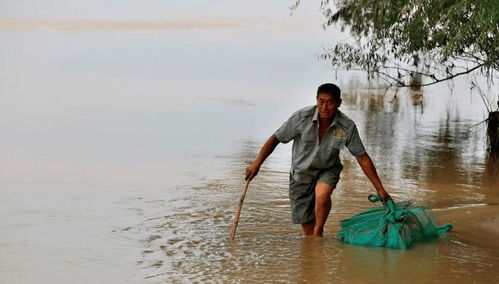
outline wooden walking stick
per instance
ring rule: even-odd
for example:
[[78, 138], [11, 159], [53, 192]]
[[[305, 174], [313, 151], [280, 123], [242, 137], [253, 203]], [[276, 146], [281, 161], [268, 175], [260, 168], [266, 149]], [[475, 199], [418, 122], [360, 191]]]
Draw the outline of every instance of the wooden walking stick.
[[239, 204], [233, 223], [229, 237], [232, 240], [234, 240], [239, 219], [239, 218], [243, 204], [246, 194], [250, 181], [249, 179], [248, 179], [242, 193], [240, 197]]

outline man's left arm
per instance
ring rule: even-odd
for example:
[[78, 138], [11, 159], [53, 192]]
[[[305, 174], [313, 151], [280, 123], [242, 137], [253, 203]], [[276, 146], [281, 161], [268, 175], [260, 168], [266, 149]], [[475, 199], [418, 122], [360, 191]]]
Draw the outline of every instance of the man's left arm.
[[356, 156], [357, 161], [365, 174], [371, 182], [375, 188], [379, 196], [383, 197], [382, 198], [383, 204], [388, 199], [392, 200], [393, 201], [390, 195], [386, 192], [378, 175], [375, 167], [370, 157], [367, 153], [365, 153], [358, 156]]

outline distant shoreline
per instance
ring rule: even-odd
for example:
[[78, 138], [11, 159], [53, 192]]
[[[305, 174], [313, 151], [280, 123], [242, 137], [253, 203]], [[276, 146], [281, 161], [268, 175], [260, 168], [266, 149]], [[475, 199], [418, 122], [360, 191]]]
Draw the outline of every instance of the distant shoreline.
[[294, 19], [284, 20], [231, 19], [227, 18], [199, 19], [181, 19], [150, 21], [151, 20], [109, 20], [87, 19], [41, 19], [29, 18], [25, 19], [19, 18], [0, 19], [0, 31], [67, 31], [108, 30], [207, 30], [230, 29], [273, 30], [300, 29], [319, 29], [321, 23], [318, 21], [305, 22]]
[[230, 22], [212, 21], [203, 22], [185, 21], [129, 21], [107, 20], [75, 19], [0, 19], [0, 30], [31, 30], [48, 29], [65, 31], [72, 30], [95, 30], [100, 29], [123, 30], [146, 29], [178, 30], [201, 29], [216, 29], [233, 27], [237, 27], [238, 25]]

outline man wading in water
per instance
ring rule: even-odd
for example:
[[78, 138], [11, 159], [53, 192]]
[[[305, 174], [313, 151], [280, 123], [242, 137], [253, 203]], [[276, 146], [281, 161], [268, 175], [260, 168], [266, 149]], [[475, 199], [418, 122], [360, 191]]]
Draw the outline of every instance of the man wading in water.
[[317, 91], [317, 105], [303, 108], [294, 113], [265, 143], [253, 163], [246, 170], [246, 180], [251, 180], [256, 176], [262, 164], [280, 142], [287, 143], [293, 139], [292, 156], [292, 164], [290, 176], [289, 193], [293, 223], [302, 225], [303, 234], [322, 237], [324, 225], [331, 210], [331, 195], [340, 178], [340, 174], [343, 168], [339, 156], [340, 149], [346, 147], [356, 158], [363, 171], [384, 201], [391, 198], [384, 188], [378, 176], [375, 168], [361, 141], [355, 123], [338, 109], [341, 104], [341, 91], [336, 85], [328, 83], [320, 86]]

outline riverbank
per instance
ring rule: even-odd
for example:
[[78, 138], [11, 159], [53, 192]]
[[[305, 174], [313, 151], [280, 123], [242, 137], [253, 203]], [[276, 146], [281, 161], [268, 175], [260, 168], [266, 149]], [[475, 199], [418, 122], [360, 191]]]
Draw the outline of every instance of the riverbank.
[[438, 209], [434, 210], [439, 224], [450, 222], [454, 227], [451, 232], [451, 238], [464, 244], [482, 248], [494, 254], [499, 255], [499, 203], [493, 202], [487, 204], [469, 205], [443, 209]]

